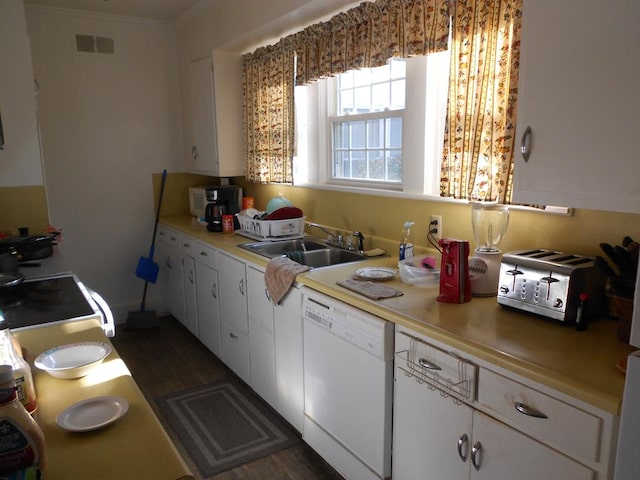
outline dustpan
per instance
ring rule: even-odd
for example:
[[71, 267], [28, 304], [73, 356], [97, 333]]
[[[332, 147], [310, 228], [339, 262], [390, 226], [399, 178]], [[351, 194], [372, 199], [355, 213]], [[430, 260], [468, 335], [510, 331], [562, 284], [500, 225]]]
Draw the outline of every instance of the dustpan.
[[165, 168], [163, 172], [157, 209], [153, 233], [152, 240], [149, 252], [148, 257], [140, 256], [136, 269], [136, 276], [141, 279], [154, 284], [156, 283], [159, 270], [159, 266], [153, 260], [155, 245], [155, 241], [160, 210], [167, 173]]
[[145, 310], [145, 303], [147, 290], [149, 282], [155, 284], [158, 275], [159, 267], [153, 260], [155, 241], [160, 210], [167, 173], [165, 168], [163, 172], [160, 191], [155, 220], [153, 235], [148, 257], [140, 257], [136, 270], [136, 276], [141, 279], [145, 280], [143, 294], [139, 311], [130, 311], [126, 323], [126, 329], [141, 329], [154, 328], [159, 326], [159, 320], [156, 315], [156, 311], [151, 311]]

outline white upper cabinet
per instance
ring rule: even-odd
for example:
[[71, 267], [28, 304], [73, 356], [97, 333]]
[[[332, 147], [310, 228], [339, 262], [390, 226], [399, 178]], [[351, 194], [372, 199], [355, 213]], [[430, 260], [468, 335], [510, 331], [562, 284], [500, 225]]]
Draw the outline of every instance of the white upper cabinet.
[[[638, 146], [640, 102], [638, 87], [640, 83], [640, 29], [637, 24], [640, 17], [640, 3], [635, 0], [563, 0], [524, 0], [517, 125], [514, 201], [518, 202], [624, 212], [640, 213], [640, 150]], [[530, 128], [529, 158], [526, 162], [519, 148], [526, 128]]]
[[186, 167], [189, 172], [220, 177], [244, 176], [244, 165], [242, 139], [242, 113], [243, 109], [242, 90], [242, 54], [232, 52], [214, 51], [211, 56], [194, 61], [189, 66], [189, 123], [187, 127], [187, 158]]

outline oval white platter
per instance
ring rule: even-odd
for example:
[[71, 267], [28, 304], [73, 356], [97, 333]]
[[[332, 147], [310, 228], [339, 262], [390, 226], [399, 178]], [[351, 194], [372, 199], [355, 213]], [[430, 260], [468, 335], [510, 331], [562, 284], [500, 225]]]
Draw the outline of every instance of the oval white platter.
[[360, 268], [355, 271], [355, 274], [357, 278], [361, 279], [379, 281], [388, 280], [393, 278], [397, 275], [398, 271], [392, 268], [376, 267], [363, 267], [365, 268]]
[[111, 424], [121, 417], [128, 411], [129, 405], [128, 401], [122, 397], [108, 396], [101, 396], [87, 399], [76, 403], [68, 407], [58, 415], [56, 422], [59, 427], [65, 430], [73, 432], [84, 432], [99, 429]]
[[87, 367], [99, 363], [110, 354], [111, 348], [109, 344], [102, 342], [81, 342], [59, 346], [46, 351], [41, 354], [35, 359], [34, 364], [37, 368], [46, 371], [51, 374], [63, 378], [72, 378], [88, 373], [80, 367]]

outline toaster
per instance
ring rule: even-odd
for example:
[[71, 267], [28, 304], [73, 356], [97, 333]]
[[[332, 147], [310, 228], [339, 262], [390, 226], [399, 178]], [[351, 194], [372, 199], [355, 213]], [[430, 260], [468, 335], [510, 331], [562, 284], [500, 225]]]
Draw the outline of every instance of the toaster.
[[499, 279], [497, 301], [500, 305], [522, 310], [564, 322], [574, 322], [587, 321], [596, 317], [601, 313], [604, 303], [604, 276], [591, 257], [565, 253], [542, 249], [531, 249], [505, 253], [502, 258]]

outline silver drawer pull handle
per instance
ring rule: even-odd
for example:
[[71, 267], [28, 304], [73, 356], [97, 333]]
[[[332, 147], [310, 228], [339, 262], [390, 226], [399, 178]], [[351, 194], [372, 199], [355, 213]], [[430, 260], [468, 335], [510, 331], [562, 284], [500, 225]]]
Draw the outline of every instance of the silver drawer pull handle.
[[514, 405], [516, 410], [521, 413], [525, 415], [537, 418], [544, 418], [542, 419], [548, 418], [547, 415], [527, 405], [517, 401]]
[[232, 333], [229, 333], [230, 338], [234, 339], [232, 340], [237, 340], [238, 338], [238, 336]]
[[[463, 462], [466, 462], [468, 457], [468, 438], [467, 434], [463, 434], [458, 440], [457, 445], [458, 454], [460, 458]], [[464, 448], [464, 452], [463, 454], [463, 450]]]
[[432, 370], [442, 370], [442, 368], [436, 364], [427, 360], [423, 358], [418, 358], [418, 363], [421, 367]]
[[205, 257], [208, 256], [208, 253], [204, 251], [202, 251], [201, 250], [200, 255]]
[[522, 155], [525, 161], [528, 162], [530, 156], [531, 150], [531, 143], [532, 131], [529, 125], [525, 130], [522, 136], [521, 141], [521, 147], [520, 145]]
[[471, 460], [472, 464], [476, 470], [479, 470], [481, 466], [481, 458], [482, 446], [480, 442], [477, 442], [473, 445], [471, 455]]

